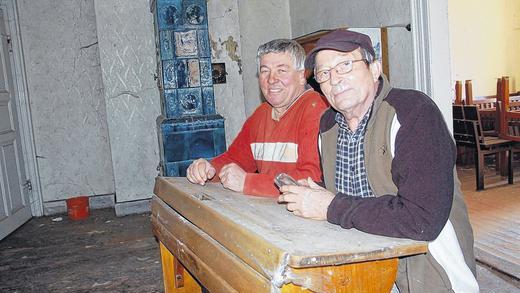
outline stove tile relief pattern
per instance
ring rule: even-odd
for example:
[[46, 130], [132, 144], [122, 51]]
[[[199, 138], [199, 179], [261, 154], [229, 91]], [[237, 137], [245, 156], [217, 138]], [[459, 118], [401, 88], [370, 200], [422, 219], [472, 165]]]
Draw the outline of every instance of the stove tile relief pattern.
[[158, 118], [159, 138], [162, 171], [164, 176], [186, 176], [185, 170], [194, 159], [201, 158], [211, 159], [226, 150], [223, 116], [217, 115], [215, 109], [214, 92], [211, 75], [211, 49], [209, 39], [206, 0], [158, 0], [151, 3], [155, 18], [155, 22], [159, 85], [162, 102], [162, 115]]

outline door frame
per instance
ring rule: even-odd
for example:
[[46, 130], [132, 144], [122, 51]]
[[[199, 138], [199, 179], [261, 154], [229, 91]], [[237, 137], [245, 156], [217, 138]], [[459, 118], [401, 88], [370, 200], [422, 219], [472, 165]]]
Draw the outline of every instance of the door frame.
[[[422, 91], [432, 98], [443, 114], [445, 121], [451, 121], [452, 117], [452, 109], [451, 105], [454, 94], [451, 73], [451, 63], [449, 37], [445, 37], [449, 33], [448, 12], [448, 0], [410, 0], [411, 19], [413, 51], [414, 59], [414, 71], [415, 89]], [[447, 123], [448, 128], [452, 131], [452, 123]]]
[[23, 55], [22, 39], [20, 33], [18, 18], [18, 0], [0, 0], [0, 6], [5, 10], [8, 21], [7, 25], [9, 30], [12, 49], [11, 62], [13, 74], [13, 78], [18, 118], [18, 122], [21, 140], [22, 153], [24, 160], [24, 166], [27, 178], [31, 182], [32, 190], [28, 190], [32, 216], [43, 216], [43, 205], [40, 179], [37, 160], [31, 115], [28, 90], [25, 72], [25, 67]]

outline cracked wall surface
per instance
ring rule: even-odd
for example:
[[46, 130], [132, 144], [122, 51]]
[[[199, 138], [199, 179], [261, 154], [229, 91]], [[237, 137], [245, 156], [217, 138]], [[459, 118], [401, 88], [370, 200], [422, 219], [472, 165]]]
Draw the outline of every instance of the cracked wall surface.
[[155, 44], [153, 25], [153, 16], [149, 8], [149, 0], [134, 0], [130, 6], [127, 0], [94, 0], [96, 15], [102, 75], [105, 93], [107, 117], [115, 181], [116, 201], [121, 202], [150, 198], [153, 191], [154, 179], [158, 173], [156, 168], [159, 162], [159, 151], [156, 127], [156, 119], [160, 112], [160, 100], [156, 82], [154, 78], [156, 71]]
[[244, 94], [244, 101], [246, 112], [246, 116], [252, 114], [259, 104], [264, 101], [258, 85], [256, 58], [256, 53], [258, 46], [275, 38], [291, 38], [291, 24], [289, 14], [289, 1], [268, 0], [260, 1], [238, 0], [240, 21], [239, 21], [241, 41], [241, 57], [242, 61]]
[[[240, 130], [246, 118], [244, 102], [244, 95], [242, 67], [241, 60], [241, 39], [239, 27], [238, 5], [236, 0], [222, 0], [218, 1], [208, 1], [208, 27], [212, 52], [212, 63], [225, 63], [227, 74], [225, 84], [213, 84], [215, 100], [216, 111], [225, 118], [225, 126], [227, 147], [229, 146]], [[253, 58], [250, 62], [255, 62]]]
[[60, 1], [44, 0], [36, 1], [18, 0], [18, 7], [20, 30], [23, 46], [25, 67], [38, 165], [44, 202], [68, 198], [80, 194], [108, 194], [114, 192], [114, 180], [108, 133], [96, 31], [94, 7], [93, 1], [77, 0]]
[[[63, 1], [43, 0], [39, 1], [19, 0], [18, 4], [20, 28], [24, 50], [29, 98], [31, 103], [35, 142], [44, 203], [50, 203], [80, 194], [95, 195], [117, 193], [116, 198], [118, 202], [149, 198], [153, 189], [153, 183], [159, 158], [155, 119], [160, 113], [160, 101], [156, 82], [153, 78], [156, 73], [156, 66], [153, 21], [148, 0], [132, 1], [132, 6], [126, 1], [67, 0]], [[213, 62], [225, 62], [228, 74], [226, 84], [214, 86], [217, 112], [226, 118], [226, 140], [229, 145], [240, 129], [245, 119], [243, 90], [240, 63], [240, 35], [238, 25], [238, 12], [236, 0], [209, 1], [209, 18], [212, 46]]]

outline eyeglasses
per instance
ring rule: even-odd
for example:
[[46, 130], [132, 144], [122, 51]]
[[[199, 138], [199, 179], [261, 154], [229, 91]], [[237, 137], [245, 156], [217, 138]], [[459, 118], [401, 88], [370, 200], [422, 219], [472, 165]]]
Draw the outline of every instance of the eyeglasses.
[[364, 59], [360, 59], [358, 60], [349, 60], [341, 62], [329, 69], [326, 69], [315, 72], [315, 77], [314, 77], [317, 82], [321, 84], [329, 80], [331, 75], [331, 71], [335, 69], [336, 73], [341, 75], [346, 74], [352, 71], [353, 67], [353, 63], [362, 61], [366, 62], [368, 60]]

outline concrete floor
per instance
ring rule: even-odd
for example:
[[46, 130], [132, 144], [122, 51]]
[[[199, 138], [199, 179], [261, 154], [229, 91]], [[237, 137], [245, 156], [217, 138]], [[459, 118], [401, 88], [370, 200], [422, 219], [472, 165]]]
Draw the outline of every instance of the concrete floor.
[[[90, 217], [84, 221], [72, 222], [65, 215], [61, 216], [34, 218], [0, 242], [0, 292], [157, 292], [163, 292], [162, 276], [158, 243], [152, 234], [148, 214], [135, 215], [116, 218], [112, 209], [93, 210]], [[482, 263], [478, 264], [478, 281], [482, 292], [511, 293], [520, 291], [520, 283], [518, 279], [501, 273]], [[490, 188], [488, 192], [497, 192], [497, 188]]]

